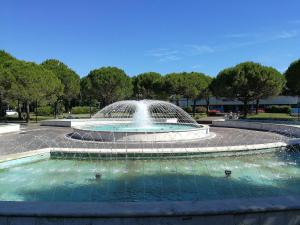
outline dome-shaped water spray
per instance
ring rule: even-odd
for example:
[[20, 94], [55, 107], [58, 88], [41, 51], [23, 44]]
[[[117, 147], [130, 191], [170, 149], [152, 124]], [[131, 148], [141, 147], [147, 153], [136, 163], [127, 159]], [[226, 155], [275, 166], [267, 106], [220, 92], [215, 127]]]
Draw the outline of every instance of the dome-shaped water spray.
[[209, 132], [208, 126], [200, 125], [187, 113], [179, 107], [169, 102], [154, 100], [141, 100], [139, 101], [131, 100], [119, 101], [107, 106], [94, 115], [91, 121], [87, 122], [86, 125], [74, 127], [74, 133], [71, 137], [88, 140], [117, 142], [117, 141], [140, 142], [172, 142], [192, 140], [197, 140], [208, 136]]
[[171, 122], [181, 124], [192, 124], [197, 125], [197, 122], [187, 113], [179, 107], [171, 103], [163, 101], [155, 100], [142, 100], [138, 101], [132, 100], [125, 101], [116, 102], [104, 108], [93, 116], [93, 118], [107, 118], [115, 120], [132, 120], [132, 123], [139, 127], [143, 127], [152, 125], [154, 123], [160, 123]]

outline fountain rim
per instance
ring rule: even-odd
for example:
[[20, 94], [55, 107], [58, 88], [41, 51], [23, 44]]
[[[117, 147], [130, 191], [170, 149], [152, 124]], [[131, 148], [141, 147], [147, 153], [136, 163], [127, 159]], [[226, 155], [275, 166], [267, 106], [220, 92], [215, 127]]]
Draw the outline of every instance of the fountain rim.
[[[142, 131], [136, 130], [127, 130], [129, 131], [120, 130], [108, 131], [84, 129], [87, 125], [94, 126], [91, 124], [85, 124], [81, 125], [73, 126], [73, 130], [75, 131], [78, 130], [91, 132], [102, 133], [128, 133], [132, 134], [137, 133], [144, 133], [142, 134], [149, 133], [164, 133], [181, 132], [194, 131], [199, 130], [206, 129], [209, 127], [206, 125], [197, 124], [189, 123], [163, 123], [159, 122], [154, 124], [172, 125], [181, 126], [181, 125], [185, 126], [189, 126], [192, 128], [188, 128], [183, 130], [173, 130], [167, 131], [163, 130], [151, 131], [140, 130]], [[107, 125], [115, 125], [126, 124], [130, 124], [129, 120], [128, 122], [127, 120], [126, 123], [112, 123], [102, 124], [98, 124], [98, 126]], [[116, 121], [111, 121], [114, 122]]]

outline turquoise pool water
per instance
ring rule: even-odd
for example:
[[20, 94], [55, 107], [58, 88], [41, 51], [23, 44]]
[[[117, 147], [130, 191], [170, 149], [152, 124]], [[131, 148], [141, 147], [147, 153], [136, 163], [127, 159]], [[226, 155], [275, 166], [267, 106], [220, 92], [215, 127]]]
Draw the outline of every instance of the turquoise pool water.
[[[276, 153], [248, 156], [229, 157], [170, 160], [114, 160], [108, 161], [94, 160], [63, 160], [45, 159], [38, 161], [9, 167], [0, 170], [0, 201], [46, 201], [55, 202], [59, 201], [70, 202], [76, 201], [101, 202], [116, 202], [121, 201], [125, 202], [142, 201], [178, 201], [224, 199], [292, 195], [300, 195], [300, 152], [274, 152]], [[232, 170], [231, 177], [225, 177], [224, 170]], [[100, 178], [96, 179], [94, 174], [100, 174]]]
[[150, 126], [142, 127], [138, 127], [133, 124], [116, 124], [98, 125], [85, 126], [81, 128], [85, 130], [97, 131], [101, 131], [122, 132], [163, 132], [178, 131], [182, 131], [186, 130], [195, 129], [195, 126], [182, 124], [162, 124], [156, 123], [158, 124], [153, 124]]

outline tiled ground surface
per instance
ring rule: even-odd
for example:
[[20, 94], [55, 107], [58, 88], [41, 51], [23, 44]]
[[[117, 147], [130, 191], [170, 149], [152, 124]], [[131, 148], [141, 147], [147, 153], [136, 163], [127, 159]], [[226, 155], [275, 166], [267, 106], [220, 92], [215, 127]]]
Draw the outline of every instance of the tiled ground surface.
[[28, 127], [22, 126], [22, 131], [19, 133], [4, 134], [0, 135], [0, 155], [3, 155], [31, 150], [35, 150], [41, 148], [51, 147], [86, 148], [142, 148], [165, 147], [180, 147], [184, 148], [191, 147], [203, 147], [226, 146], [269, 143], [281, 141], [287, 141], [289, 137], [274, 133], [250, 130], [227, 128], [223, 128], [211, 127], [210, 131], [215, 133], [216, 137], [210, 139], [193, 142], [177, 143], [135, 143], [137, 144], [129, 143], [105, 143], [93, 142], [74, 140], [66, 137], [66, 135], [72, 133], [72, 129], [68, 128], [37, 126], [31, 126]]

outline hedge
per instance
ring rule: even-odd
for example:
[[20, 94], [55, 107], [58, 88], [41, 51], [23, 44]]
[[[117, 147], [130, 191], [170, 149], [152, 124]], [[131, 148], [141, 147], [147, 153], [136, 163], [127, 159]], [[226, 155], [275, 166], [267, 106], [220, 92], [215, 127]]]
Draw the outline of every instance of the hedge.
[[195, 112], [198, 113], [206, 113], [207, 109], [205, 108], [207, 107], [199, 106], [195, 108]]
[[291, 112], [291, 107], [289, 106], [284, 105], [282, 106], [272, 106], [268, 108], [265, 109], [265, 112], [268, 113], [283, 113], [290, 114]]
[[191, 106], [190, 106], [183, 108], [187, 113], [192, 113], [193, 110]]
[[50, 106], [40, 106], [42, 107], [38, 107], [37, 110], [37, 115], [40, 116], [49, 116], [53, 114], [53, 112], [54, 112], [52, 107]]
[[[88, 106], [76, 106], [78, 107], [73, 107], [71, 111], [72, 114], [89, 114], [90, 112], [90, 107]], [[91, 111], [93, 115], [95, 113], [99, 110], [95, 107], [91, 107]]]

